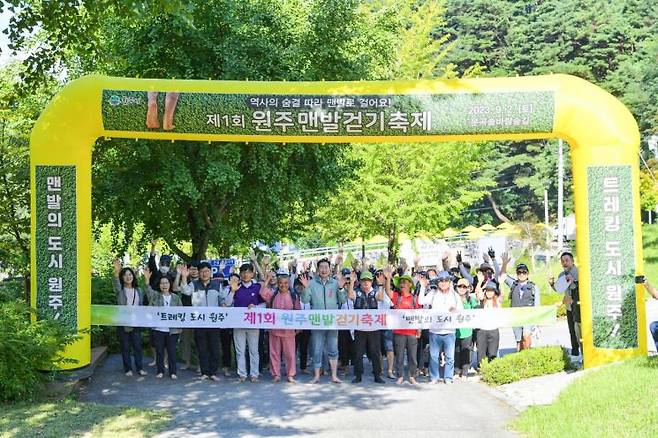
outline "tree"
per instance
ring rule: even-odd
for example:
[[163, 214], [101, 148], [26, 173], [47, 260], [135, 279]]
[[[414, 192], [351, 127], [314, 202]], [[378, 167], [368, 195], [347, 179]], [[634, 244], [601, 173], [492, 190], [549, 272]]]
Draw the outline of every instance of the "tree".
[[658, 173], [658, 159], [649, 159], [646, 163], [649, 168], [642, 166], [640, 174], [640, 201], [642, 210], [647, 210], [654, 211], [658, 205], [658, 183], [656, 180], [656, 176]]
[[[658, 95], [658, 45], [656, 35], [658, 12], [652, 0], [625, 0], [613, 2], [598, 0], [535, 0], [528, 2], [509, 0], [449, 0], [446, 5], [446, 24], [439, 29], [450, 34], [453, 47], [446, 59], [462, 67], [478, 61], [486, 70], [485, 75], [495, 76], [533, 75], [555, 73], [573, 74], [595, 83], [612, 93], [629, 106], [645, 135], [658, 130], [657, 112], [654, 104]], [[478, 223], [487, 217], [499, 221], [543, 218], [542, 190], [548, 187], [551, 212], [556, 208], [555, 145], [545, 146], [543, 141], [494, 143], [483, 159], [487, 162], [479, 177], [496, 181], [498, 188], [483, 200], [473, 205], [465, 223]], [[565, 189], [571, 190], [570, 172], [566, 171]], [[567, 211], [571, 208], [568, 195], [564, 206]]]
[[[420, 232], [438, 233], [467, 206], [482, 196], [484, 183], [473, 183], [470, 176], [479, 165], [477, 158], [481, 151], [481, 147], [462, 143], [422, 144], [385, 144], [353, 145], [350, 157], [358, 166], [354, 177], [346, 180], [332, 199], [318, 214], [315, 219], [325, 238], [341, 240], [360, 238], [365, 239], [378, 235], [387, 236], [389, 262], [396, 263], [400, 233], [414, 234]], [[455, 67], [444, 61], [451, 47], [446, 44], [447, 36], [438, 35], [435, 30], [443, 21], [444, 8], [442, 2], [405, 2], [395, 13], [403, 25], [395, 51], [396, 59], [382, 75], [387, 78], [404, 79], [432, 78], [440, 76], [451, 77], [455, 75]], [[475, 74], [477, 69], [467, 68], [465, 74]]]
[[0, 261], [0, 269], [16, 274], [24, 274], [29, 270], [30, 242], [30, 221], [29, 208], [30, 204], [29, 181], [29, 137], [31, 129], [41, 110], [52, 94], [52, 85], [38, 87], [31, 95], [20, 97], [15, 90], [22, 67], [16, 63], [11, 63], [0, 68]]
[[346, 180], [334, 197], [316, 216], [316, 222], [326, 238], [341, 240], [360, 238], [366, 239], [378, 235], [384, 235], [388, 240], [389, 263], [396, 263], [399, 246], [398, 236], [403, 232], [412, 235], [419, 232], [438, 233], [466, 207], [484, 194], [482, 188], [471, 182], [471, 176], [479, 164], [477, 158], [481, 149], [465, 143], [450, 143], [440, 144], [422, 143], [418, 144], [379, 144], [357, 145], [353, 146], [351, 158], [361, 164], [354, 178]]
[[[406, 24], [400, 21], [392, 5], [351, 0], [209, 1], [182, 1], [167, 9], [158, 1], [113, 2], [87, 0], [54, 5], [13, 2], [26, 9], [13, 23], [24, 32], [38, 28], [56, 49], [51, 53], [38, 52], [27, 63], [45, 77], [62, 63], [70, 77], [95, 71], [119, 76], [271, 80], [351, 80], [381, 78], [393, 59], [390, 45]], [[125, 241], [116, 243], [120, 252], [132, 239], [135, 225], [143, 222], [147, 231], [141, 238], [161, 237], [183, 258], [204, 258], [211, 244], [222, 253], [243, 249], [254, 240], [269, 241], [289, 235], [310, 219], [309, 212], [324, 201], [341, 179], [350, 174], [351, 162], [345, 157], [346, 145], [290, 145], [225, 143], [220, 146], [185, 142], [167, 142], [114, 140], [98, 142], [94, 150], [94, 217], [97, 227], [109, 223], [115, 227], [115, 236], [126, 235]], [[15, 49], [24, 43], [18, 32], [11, 33]], [[192, 252], [184, 251], [180, 243], [191, 240]], [[60, 13], [76, 20], [62, 20], [54, 16]]]

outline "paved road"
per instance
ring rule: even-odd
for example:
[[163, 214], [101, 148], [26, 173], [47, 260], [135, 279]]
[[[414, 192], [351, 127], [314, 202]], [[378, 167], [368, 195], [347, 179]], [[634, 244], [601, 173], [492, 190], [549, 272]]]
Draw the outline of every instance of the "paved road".
[[[473, 381], [457, 382], [452, 385], [404, 385], [400, 387], [390, 382], [385, 385], [374, 384], [369, 377], [360, 385], [323, 383], [319, 385], [306, 384], [310, 376], [301, 375], [297, 385], [269, 383], [265, 380], [256, 384], [238, 383], [234, 377], [218, 383], [197, 381], [193, 372], [180, 371], [178, 381], [155, 379], [152, 373], [144, 378], [128, 377], [123, 376], [120, 355], [111, 355], [96, 372], [93, 378], [81, 391], [81, 399], [107, 404], [166, 409], [173, 413], [173, 421], [162, 437], [176, 437], [192, 434], [197, 437], [250, 437], [277, 436], [358, 437], [415, 436], [506, 437], [515, 435], [505, 429], [506, 425], [517, 413], [481, 384]], [[539, 344], [554, 343], [569, 339], [565, 323], [545, 329]], [[510, 328], [501, 332], [501, 351], [513, 351], [515, 344]]]

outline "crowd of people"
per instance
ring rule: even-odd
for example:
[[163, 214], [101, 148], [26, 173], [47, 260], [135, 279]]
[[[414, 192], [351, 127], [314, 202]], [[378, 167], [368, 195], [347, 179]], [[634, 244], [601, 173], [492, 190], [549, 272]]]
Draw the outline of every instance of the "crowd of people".
[[[214, 278], [211, 263], [204, 261], [172, 264], [172, 256], [162, 255], [157, 263], [155, 249], [152, 245], [148, 266], [144, 271], [144, 287], [140, 288], [135, 270], [115, 260], [113, 284], [118, 305], [132, 306], [267, 307], [291, 311], [305, 309], [323, 310], [340, 309], [429, 309], [453, 313], [464, 309], [500, 309], [507, 293], [512, 307], [539, 306], [541, 289], [530, 279], [528, 266], [522, 263], [515, 265], [515, 277], [507, 272], [511, 261], [507, 253], [501, 254], [500, 265], [493, 250], [483, 254], [484, 261], [472, 274], [470, 265], [458, 252], [454, 258], [456, 265], [451, 267], [451, 253], [445, 252], [440, 267], [406, 266], [376, 268], [355, 263], [351, 268], [344, 268], [341, 252], [333, 261], [327, 258], [298, 265], [294, 261], [286, 266], [270, 266], [267, 257], [259, 263], [253, 252], [250, 260], [225, 277], [221, 270]], [[185, 369], [196, 367], [200, 380], [220, 381], [220, 374], [229, 379], [236, 368], [238, 381], [257, 383], [262, 372], [268, 368], [273, 382], [296, 383], [297, 372], [312, 375], [310, 383], [318, 383], [324, 374], [335, 384], [353, 368], [352, 384], [361, 382], [364, 374], [364, 355], [371, 363], [374, 382], [383, 384], [388, 378], [400, 385], [406, 380], [416, 385], [422, 377], [431, 384], [442, 382], [450, 385], [455, 378], [466, 379], [486, 359], [493, 360], [498, 356], [500, 329], [494, 325], [474, 328], [415, 330], [405, 329], [365, 331], [357, 330], [318, 330], [215, 328], [182, 329], [163, 326], [149, 329], [149, 340], [154, 359], [148, 366], [156, 366], [156, 377], [177, 379], [179, 353]], [[572, 355], [580, 355], [580, 316], [578, 300], [578, 276], [572, 253], [564, 252], [560, 259], [564, 270], [557, 279], [569, 285], [564, 294], [572, 342]], [[143, 363], [141, 327], [118, 327], [124, 372], [127, 376], [148, 374]], [[513, 327], [518, 350], [530, 348], [534, 326]], [[471, 360], [474, 349], [478, 353], [475, 362]], [[553, 278], [548, 283], [554, 288]]]

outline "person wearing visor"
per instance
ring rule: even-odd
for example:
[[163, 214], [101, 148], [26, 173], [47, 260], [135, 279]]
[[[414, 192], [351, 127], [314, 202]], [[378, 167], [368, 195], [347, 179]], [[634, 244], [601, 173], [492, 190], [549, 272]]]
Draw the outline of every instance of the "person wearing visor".
[[[456, 329], [443, 328], [445, 329], [430, 329], [429, 339], [430, 343], [430, 383], [434, 384], [439, 383], [441, 379], [447, 384], [453, 383], [454, 369], [454, 360], [456, 336]], [[426, 294], [424, 293], [430, 282], [425, 278], [421, 278], [421, 290], [419, 296], [419, 304], [424, 305], [431, 305], [431, 309], [440, 313], [457, 312], [463, 309], [462, 300], [454, 290], [451, 275], [446, 271], [441, 271], [437, 277], [437, 289], [433, 290]], [[440, 373], [439, 362], [441, 351], [445, 356], [445, 363], [442, 374]]]
[[[280, 371], [281, 367], [281, 356], [283, 353], [286, 369], [286, 374], [287, 382], [292, 383], [296, 383], [295, 377], [296, 371], [296, 357], [295, 330], [285, 329], [271, 329], [269, 335], [269, 349], [270, 371], [272, 375], [274, 383], [278, 383], [281, 379]], [[276, 289], [270, 288], [272, 274], [269, 270], [267, 276], [261, 288], [260, 295], [270, 308], [288, 311], [297, 310], [301, 309], [300, 298], [295, 291], [290, 289], [290, 276], [285, 269], [279, 269], [276, 273]]]
[[[501, 279], [510, 287], [510, 295], [511, 307], [529, 307], [538, 306], [540, 302], [539, 289], [534, 283], [529, 280], [529, 271], [527, 265], [522, 263], [518, 264], [516, 268], [516, 273], [517, 277], [515, 278], [506, 274], [507, 266], [511, 260], [507, 253], [502, 253]], [[517, 351], [530, 348], [531, 344], [532, 332], [535, 326], [529, 325], [519, 327], [513, 327], [514, 334], [517, 345]]]
[[[494, 324], [481, 324], [476, 336], [477, 356], [477, 366], [478, 370], [483, 359], [486, 358], [490, 361], [497, 357], [500, 337], [498, 327]], [[476, 297], [479, 302], [478, 308], [492, 310], [502, 308], [502, 302], [497, 284], [492, 281], [484, 282], [484, 273], [478, 272], [479, 281], [476, 287]]]
[[[471, 353], [473, 342], [473, 328], [458, 328], [456, 331], [455, 358], [455, 367], [457, 374], [460, 378], [467, 378], [471, 362]], [[478, 305], [477, 300], [470, 295], [473, 289], [469, 281], [465, 278], [461, 278], [457, 281], [456, 288], [457, 292], [462, 301], [463, 309], [475, 309]]]

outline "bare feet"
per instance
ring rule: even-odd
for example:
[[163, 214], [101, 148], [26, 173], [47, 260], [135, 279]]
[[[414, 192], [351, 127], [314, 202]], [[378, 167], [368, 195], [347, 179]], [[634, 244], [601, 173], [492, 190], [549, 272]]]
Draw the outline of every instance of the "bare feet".
[[163, 378], [163, 373], [157, 373], [155, 377], [161, 379], [159, 378]]
[[410, 377], [409, 380], [410, 384], [414, 385], [418, 383], [417, 382], [415, 378], [414, 377]]
[[331, 382], [334, 383], [339, 384], [343, 382], [335, 376], [334, 375], [331, 379]]
[[179, 93], [171, 92], [167, 92], [165, 100], [165, 109], [163, 119], [163, 130], [172, 130], [176, 127], [173, 124], [173, 120], [177, 102], [178, 101]]
[[273, 376], [272, 383], [277, 383], [281, 381], [279, 380], [281, 380], [279, 376], [275, 376], [274, 378]]
[[311, 384], [315, 384], [319, 383], [320, 378], [319, 377], [315, 377], [308, 383]]
[[294, 377], [293, 376], [289, 376], [288, 378], [287, 376], [287, 382], [290, 383], [294, 384], [298, 382], [294, 379]]
[[160, 126], [158, 118], [158, 114], [157, 99], [149, 99], [147, 114], [146, 121], [146, 125], [148, 129], [158, 129]]

